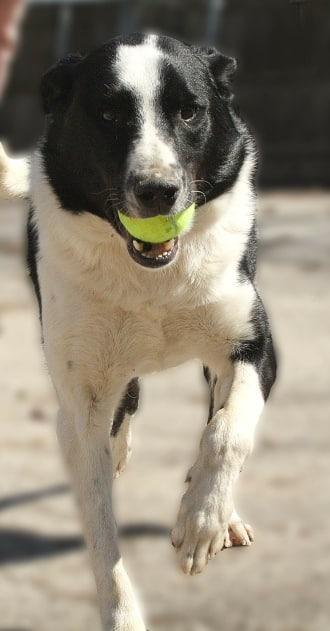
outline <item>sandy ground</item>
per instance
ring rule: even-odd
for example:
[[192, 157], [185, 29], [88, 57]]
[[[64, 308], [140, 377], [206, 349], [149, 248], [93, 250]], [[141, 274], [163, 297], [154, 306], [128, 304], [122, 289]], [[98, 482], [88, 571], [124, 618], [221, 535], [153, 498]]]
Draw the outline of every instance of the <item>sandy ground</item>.
[[[168, 536], [184, 486], [183, 480], [196, 451], [206, 412], [206, 395], [198, 364], [193, 363], [145, 380], [141, 411], [135, 419], [134, 453], [127, 471], [116, 484], [117, 513], [123, 529], [122, 552], [145, 607], [149, 628], [156, 631], [327, 631], [330, 627], [329, 577], [330, 561], [329, 497], [328, 482], [330, 475], [329, 379], [330, 339], [329, 333], [330, 197], [320, 193], [292, 195], [280, 194], [263, 196], [260, 203], [261, 240], [258, 281], [271, 316], [281, 364], [279, 380], [260, 427], [256, 448], [242, 475], [238, 501], [241, 514], [256, 527], [256, 543], [250, 548], [225, 551], [210, 563], [205, 574], [191, 578], [180, 575]], [[26, 280], [21, 251], [24, 217], [22, 207], [0, 205], [0, 427], [1, 445], [0, 478], [0, 631], [90, 631], [99, 629], [94, 586], [85, 550], [81, 545], [80, 527], [55, 440], [54, 421], [56, 407], [39, 344], [39, 332], [35, 306]]]

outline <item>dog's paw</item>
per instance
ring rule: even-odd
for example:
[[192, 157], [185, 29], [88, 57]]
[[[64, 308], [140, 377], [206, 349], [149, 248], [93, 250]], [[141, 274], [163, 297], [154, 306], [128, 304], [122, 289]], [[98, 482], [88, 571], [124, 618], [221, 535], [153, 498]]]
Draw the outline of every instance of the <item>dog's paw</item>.
[[[226, 531], [223, 548], [227, 548], [239, 546], [250, 546], [254, 541], [254, 535], [252, 527], [248, 524], [245, 524], [240, 518], [236, 511], [234, 511], [231, 517]], [[215, 551], [214, 552], [213, 556], [215, 556], [219, 550]]]
[[233, 511], [231, 493], [227, 498], [221, 497], [220, 490], [221, 486], [219, 476], [204, 476], [194, 472], [193, 479], [187, 491], [183, 497], [176, 525], [171, 534], [172, 544], [176, 548], [179, 560], [179, 564], [184, 573], [193, 575], [202, 572], [211, 558], [224, 547], [229, 523], [229, 518]]
[[187, 516], [187, 523], [178, 522], [172, 532], [171, 536], [173, 545], [177, 550], [180, 567], [184, 573], [194, 575], [202, 572], [207, 564], [209, 559], [215, 555], [214, 551], [222, 548], [225, 540], [226, 529], [220, 523], [206, 524], [205, 515], [199, 514]]

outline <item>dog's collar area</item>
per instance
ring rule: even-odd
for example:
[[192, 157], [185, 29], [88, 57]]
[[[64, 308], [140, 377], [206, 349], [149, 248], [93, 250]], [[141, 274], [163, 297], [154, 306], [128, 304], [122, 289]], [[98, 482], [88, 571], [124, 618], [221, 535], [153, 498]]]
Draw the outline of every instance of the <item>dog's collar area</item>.
[[145, 267], [152, 268], [159, 268], [165, 266], [174, 260], [178, 250], [178, 237], [169, 240], [162, 243], [150, 243], [135, 239], [129, 235], [127, 242], [128, 251], [130, 255], [136, 262]]

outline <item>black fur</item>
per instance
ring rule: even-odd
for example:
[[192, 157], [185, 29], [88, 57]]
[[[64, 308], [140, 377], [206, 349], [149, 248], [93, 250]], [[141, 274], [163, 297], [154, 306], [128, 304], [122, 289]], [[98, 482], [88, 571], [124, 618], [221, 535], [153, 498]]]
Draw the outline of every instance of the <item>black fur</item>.
[[[264, 398], [266, 400], [275, 381], [277, 369], [277, 361], [272, 339], [268, 318], [262, 301], [256, 289], [255, 288], [256, 296], [255, 303], [251, 318], [251, 322], [253, 329], [253, 335], [252, 339], [238, 341], [235, 345], [231, 357], [233, 361], [243, 361], [254, 364], [256, 368]], [[243, 256], [240, 262], [240, 271], [242, 283], [248, 280], [254, 284], [256, 271], [257, 255], [257, 228], [256, 221], [254, 221]]]
[[218, 381], [218, 377], [215, 375], [214, 377], [210, 379], [209, 385], [210, 395], [209, 404], [208, 417], [207, 422], [209, 423], [213, 417], [215, 412], [215, 388]]
[[129, 383], [124, 394], [120, 403], [116, 411], [111, 431], [111, 436], [116, 436], [124, 420], [126, 414], [132, 415], [136, 412], [138, 408], [140, 388], [138, 379], [134, 377]]
[[39, 246], [39, 242], [38, 231], [36, 226], [33, 222], [33, 209], [31, 206], [28, 214], [27, 231], [27, 245], [26, 258], [28, 270], [31, 279], [33, 284], [39, 307], [39, 316], [41, 321], [42, 316], [42, 312], [41, 295], [38, 277], [37, 266], [37, 261]]
[[257, 230], [256, 219], [251, 228], [247, 244], [242, 259], [241, 259], [239, 268], [242, 280], [243, 282], [247, 278], [254, 282], [256, 273], [257, 255]]
[[[257, 371], [262, 392], [266, 401], [273, 385], [276, 379], [277, 367], [277, 360], [269, 324], [268, 317], [261, 299], [256, 289], [256, 298], [254, 308], [252, 312], [251, 321], [253, 329], [253, 338], [246, 340], [238, 340], [235, 344], [231, 356], [232, 362], [241, 361], [253, 364]], [[257, 255], [257, 227], [255, 221], [251, 229], [244, 254], [240, 262], [239, 270], [242, 282], [248, 280], [254, 284], [256, 271]], [[208, 367], [204, 367], [204, 375], [209, 385], [210, 394], [209, 413], [208, 422], [214, 413], [214, 389], [216, 384]]]
[[256, 302], [253, 311], [251, 321], [253, 328], [254, 334], [251, 339], [238, 341], [235, 345], [231, 357], [232, 361], [241, 361], [253, 364], [256, 368], [264, 398], [266, 400], [274, 383], [276, 378], [277, 364], [267, 315], [262, 302], [258, 294], [257, 295]]

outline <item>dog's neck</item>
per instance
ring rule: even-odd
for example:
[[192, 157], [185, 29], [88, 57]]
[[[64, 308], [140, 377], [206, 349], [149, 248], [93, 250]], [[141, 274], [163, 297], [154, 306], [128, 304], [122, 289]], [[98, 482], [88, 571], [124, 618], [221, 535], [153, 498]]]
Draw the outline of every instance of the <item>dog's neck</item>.
[[219, 287], [221, 282], [227, 287], [236, 282], [240, 262], [244, 253], [255, 215], [255, 198], [251, 181], [254, 164], [251, 157], [247, 158], [232, 189], [199, 209], [193, 226], [188, 233], [180, 237], [180, 248], [175, 261], [161, 270], [154, 271], [140, 266], [132, 260], [128, 253], [125, 241], [108, 222], [88, 212], [74, 214], [62, 207], [50, 184], [45, 172], [41, 155], [37, 151], [31, 159], [31, 197], [40, 238], [40, 256], [49, 261], [50, 267], [73, 287], [79, 287], [85, 291], [91, 291], [101, 299], [107, 299], [125, 309], [137, 305], [150, 304], [164, 308], [172, 303], [195, 306], [212, 301], [213, 286]]

